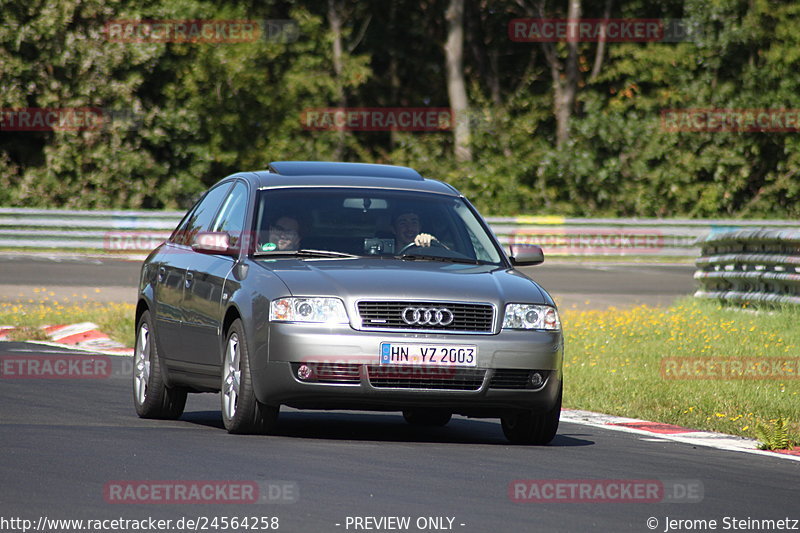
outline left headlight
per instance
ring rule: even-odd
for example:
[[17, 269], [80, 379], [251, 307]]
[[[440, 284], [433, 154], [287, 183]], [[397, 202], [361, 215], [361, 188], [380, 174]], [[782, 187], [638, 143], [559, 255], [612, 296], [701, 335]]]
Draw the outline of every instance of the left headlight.
[[287, 297], [274, 300], [270, 303], [270, 321], [302, 322], [336, 324], [345, 324], [349, 323], [348, 317], [343, 302], [337, 298], [312, 297], [302, 298]]
[[561, 325], [557, 310], [549, 306], [526, 304], [513, 303], [506, 305], [503, 326], [504, 329], [522, 329], [545, 330], [561, 330]]

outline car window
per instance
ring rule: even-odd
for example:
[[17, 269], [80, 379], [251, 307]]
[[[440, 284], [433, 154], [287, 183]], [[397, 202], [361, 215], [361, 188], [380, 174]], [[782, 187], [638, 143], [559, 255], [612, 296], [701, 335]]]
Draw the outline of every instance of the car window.
[[[299, 242], [294, 248], [330, 251], [365, 256], [392, 256], [407, 252], [457, 260], [475, 260], [498, 264], [503, 260], [494, 242], [463, 198], [440, 194], [379, 189], [293, 188], [260, 190], [256, 207], [257, 252], [283, 251], [282, 243], [277, 240], [274, 228], [290, 223], [299, 227]], [[433, 236], [435, 242], [430, 246], [409, 246], [409, 240], [401, 235], [399, 221], [411, 213], [415, 235], [423, 233]]]
[[230, 184], [226, 183], [215, 187], [208, 191], [193, 209], [173, 235], [170, 241], [180, 244], [191, 245], [194, 237], [199, 231], [210, 231], [211, 224], [227, 192], [230, 188]]
[[463, 227], [466, 231], [472, 248], [478, 260], [491, 262], [495, 261], [496, 251], [491, 239], [479, 221], [465, 203], [455, 206], [455, 212], [463, 222]]
[[211, 227], [211, 231], [224, 231], [229, 233], [237, 241], [244, 227], [247, 204], [247, 186], [242, 182], [237, 182], [224, 201], [219, 213]]

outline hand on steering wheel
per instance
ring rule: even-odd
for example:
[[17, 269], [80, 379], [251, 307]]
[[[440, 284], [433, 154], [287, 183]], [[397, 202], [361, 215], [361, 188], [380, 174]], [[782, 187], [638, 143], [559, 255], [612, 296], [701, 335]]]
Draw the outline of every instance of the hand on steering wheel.
[[447, 249], [447, 247], [431, 234], [421, 233], [415, 237], [413, 241], [404, 246], [397, 254], [402, 254], [414, 247], [429, 247], [433, 246]]

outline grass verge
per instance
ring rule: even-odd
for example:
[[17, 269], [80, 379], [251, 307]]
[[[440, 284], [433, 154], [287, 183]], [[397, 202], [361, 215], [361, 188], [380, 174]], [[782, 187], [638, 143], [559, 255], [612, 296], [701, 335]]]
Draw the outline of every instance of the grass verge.
[[34, 328], [44, 325], [57, 325], [90, 322], [97, 324], [101, 330], [113, 339], [132, 348], [134, 341], [134, 320], [135, 306], [127, 303], [103, 303], [88, 301], [52, 300], [45, 294], [39, 296], [38, 300], [28, 298], [14, 302], [0, 302], [0, 325], [16, 326], [21, 330], [11, 334], [10, 340], [44, 340], [40, 332]]
[[669, 308], [638, 307], [625, 310], [582, 311], [568, 310], [563, 312], [566, 348], [565, 363], [565, 406], [756, 438], [759, 428], [774, 428], [780, 419], [785, 420], [789, 441], [800, 442], [800, 378], [792, 364], [781, 366], [782, 372], [775, 372], [769, 366], [766, 374], [747, 373], [744, 377], [731, 378], [731, 373], [713, 376], [704, 364], [714, 361], [733, 359], [772, 362], [789, 360], [796, 361], [800, 355], [800, 310], [791, 308], [772, 311], [722, 307], [717, 303], [686, 298]]

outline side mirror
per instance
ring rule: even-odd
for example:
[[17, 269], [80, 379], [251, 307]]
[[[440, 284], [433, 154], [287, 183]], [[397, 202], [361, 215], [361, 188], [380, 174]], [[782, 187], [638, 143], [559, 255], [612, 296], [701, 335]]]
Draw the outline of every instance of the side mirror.
[[544, 262], [544, 254], [542, 248], [537, 245], [528, 245], [520, 247], [516, 251], [513, 246], [510, 248], [511, 254], [510, 260], [514, 266], [531, 266], [540, 264]]
[[192, 246], [192, 250], [200, 253], [211, 254], [216, 254], [232, 256], [236, 256], [239, 251], [231, 246], [231, 236], [226, 232], [199, 232], [195, 237]]

